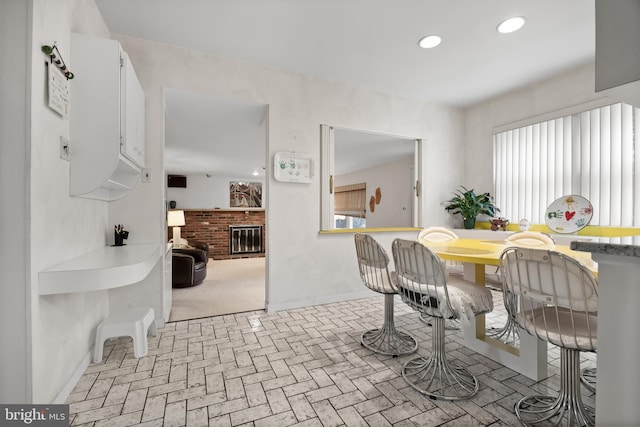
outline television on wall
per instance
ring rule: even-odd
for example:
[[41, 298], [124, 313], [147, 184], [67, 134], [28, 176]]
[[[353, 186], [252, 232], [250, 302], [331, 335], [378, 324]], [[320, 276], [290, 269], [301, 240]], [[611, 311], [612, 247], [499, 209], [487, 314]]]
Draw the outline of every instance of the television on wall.
[[182, 175], [168, 175], [168, 187], [185, 188], [187, 187], [187, 177]]

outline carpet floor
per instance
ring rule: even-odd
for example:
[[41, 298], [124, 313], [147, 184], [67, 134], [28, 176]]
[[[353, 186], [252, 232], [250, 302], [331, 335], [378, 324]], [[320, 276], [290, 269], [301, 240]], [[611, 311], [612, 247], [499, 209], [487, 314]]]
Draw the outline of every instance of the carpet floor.
[[207, 269], [207, 278], [198, 286], [187, 288], [172, 288], [172, 306], [169, 321], [171, 322], [257, 310], [263, 310], [265, 306], [265, 258], [246, 258], [242, 259], [222, 260], [210, 260]]

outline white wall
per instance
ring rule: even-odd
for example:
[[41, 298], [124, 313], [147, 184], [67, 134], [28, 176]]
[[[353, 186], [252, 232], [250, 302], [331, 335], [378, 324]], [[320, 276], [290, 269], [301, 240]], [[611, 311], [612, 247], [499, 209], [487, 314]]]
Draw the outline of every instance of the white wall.
[[476, 105], [465, 110], [465, 131], [464, 180], [463, 185], [481, 192], [493, 192], [493, 141], [492, 136], [495, 127], [532, 118], [555, 111], [559, 111], [593, 101], [606, 98], [594, 92], [594, 65], [590, 64], [537, 84]]
[[[361, 183], [366, 183], [366, 224], [367, 228], [388, 227], [412, 227], [412, 219], [413, 178], [412, 177], [414, 160], [412, 156], [406, 159], [351, 173], [336, 176], [334, 185], [338, 186]], [[374, 196], [377, 188], [381, 189], [382, 196], [379, 204], [375, 206], [374, 212], [370, 212], [369, 203], [370, 197]]]
[[[167, 188], [167, 201], [176, 201], [176, 209], [214, 209], [214, 208], [227, 209], [230, 207], [230, 196], [229, 194], [231, 181], [257, 182], [262, 183], [264, 192], [265, 184], [263, 177], [258, 177], [250, 179], [244, 178], [222, 177], [206, 177], [205, 174], [187, 174], [187, 188]], [[266, 199], [263, 192], [263, 197], [262, 208], [266, 207]]]
[[78, 367], [85, 363], [93, 344], [94, 329], [108, 310], [107, 292], [92, 292], [42, 296], [38, 296], [38, 272], [47, 268], [105, 245], [105, 234], [107, 227], [107, 203], [69, 196], [69, 162], [59, 159], [59, 138], [63, 136], [70, 139], [73, 147], [73, 137], [70, 133], [69, 119], [64, 118], [49, 108], [46, 102], [45, 56], [41, 51], [41, 45], [56, 43], [65, 62], [73, 72], [73, 55], [70, 49], [70, 31], [76, 31], [108, 36], [107, 29], [93, 2], [82, 0], [33, 0], [32, 40], [28, 50], [33, 67], [30, 80], [31, 90], [30, 96], [31, 110], [30, 161], [31, 165], [29, 211], [31, 236], [30, 241], [30, 273], [27, 283], [30, 300], [33, 353], [31, 359], [26, 362], [32, 366], [33, 395], [28, 401], [41, 403], [53, 401], [70, 379]]
[[[0, 224], [7, 224], [2, 231], [4, 245], [0, 245], [0, 269], [2, 273], [0, 286], [0, 403], [20, 403], [28, 401], [31, 392], [29, 359], [31, 355], [28, 296], [28, 255], [29, 247], [27, 238], [29, 226], [29, 157], [30, 146], [28, 126], [30, 101], [28, 97], [30, 68], [29, 42], [31, 27], [29, 3], [22, 0], [9, 0], [2, 2], [0, 50], [6, 58], [11, 58], [11, 73], [3, 71], [0, 80], [0, 163], [0, 200], [4, 201], [0, 211]], [[12, 33], [14, 37], [4, 36]]]
[[[161, 128], [164, 120], [163, 87], [224, 97], [240, 101], [269, 104], [268, 158], [264, 160], [270, 174], [266, 185], [267, 203], [267, 227], [269, 235], [267, 265], [268, 301], [269, 310], [330, 301], [361, 294], [363, 290], [357, 271], [352, 236], [319, 235], [320, 195], [319, 168], [320, 147], [319, 124], [324, 123], [391, 134], [411, 135], [425, 140], [424, 159], [428, 185], [424, 200], [424, 222], [443, 223], [447, 217], [439, 202], [447, 197], [448, 191], [458, 185], [462, 176], [462, 167], [457, 160], [462, 154], [462, 116], [459, 110], [419, 102], [319, 80], [311, 77], [295, 75], [249, 63], [222, 58], [209, 54], [123, 36], [113, 35], [119, 39], [130, 56], [143, 85], [147, 98], [147, 149], [158, 150], [164, 143]], [[297, 151], [311, 154], [314, 161], [314, 173], [311, 184], [281, 183], [271, 177], [271, 158], [276, 151]], [[388, 247], [394, 233], [384, 233], [379, 236]], [[164, 194], [158, 190], [153, 197], [162, 200]], [[161, 163], [153, 163], [152, 168], [161, 167]]]

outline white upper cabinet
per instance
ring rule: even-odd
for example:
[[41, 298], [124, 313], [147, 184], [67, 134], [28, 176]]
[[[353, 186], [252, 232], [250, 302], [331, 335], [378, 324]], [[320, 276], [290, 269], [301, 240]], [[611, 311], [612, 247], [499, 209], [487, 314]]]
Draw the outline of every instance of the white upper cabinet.
[[122, 154], [141, 167], [144, 167], [145, 141], [145, 99], [143, 89], [139, 82], [134, 69], [126, 53], [122, 51], [123, 59], [121, 82], [122, 99], [124, 103], [124, 107], [121, 111], [121, 132], [122, 142], [121, 146]]
[[128, 57], [117, 41], [72, 32], [70, 67], [73, 67], [75, 76], [71, 83], [71, 99], [70, 122], [71, 126], [70, 195], [103, 200], [116, 200], [128, 194], [140, 180], [141, 169], [144, 165], [145, 124], [144, 93]]
[[614, 1], [596, 0], [596, 41], [595, 64], [595, 90], [617, 101], [625, 102], [640, 108], [640, 55], [638, 55], [638, 40], [640, 40], [640, 26], [637, 19], [640, 15], [640, 2], [636, 0], [618, 0]]

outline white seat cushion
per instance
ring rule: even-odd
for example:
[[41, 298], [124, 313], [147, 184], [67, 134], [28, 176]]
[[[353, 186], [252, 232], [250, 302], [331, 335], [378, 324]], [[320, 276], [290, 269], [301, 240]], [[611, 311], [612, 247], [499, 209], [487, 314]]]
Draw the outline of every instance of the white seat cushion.
[[[521, 324], [527, 324], [526, 328], [529, 333], [561, 347], [586, 351], [593, 351], [597, 350], [597, 315], [583, 312], [572, 311], [573, 313], [568, 309], [560, 307], [549, 306], [537, 308], [532, 311], [521, 312], [517, 314]], [[523, 322], [526, 317], [527, 323]]]
[[451, 307], [456, 311], [458, 316], [464, 324], [469, 325], [476, 315], [483, 313], [489, 312], [493, 310], [493, 297], [490, 290], [484, 287], [454, 276], [449, 276], [447, 283], [447, 288]]
[[[464, 325], [469, 325], [476, 315], [493, 311], [493, 298], [490, 290], [455, 276], [449, 276], [447, 283], [447, 291], [451, 310], [445, 303], [444, 286], [432, 286], [409, 281], [410, 285], [399, 290], [403, 295], [403, 299], [415, 309], [429, 315], [447, 318], [459, 318]], [[397, 284], [401, 287], [402, 281]], [[437, 302], [434, 297], [437, 293]]]

